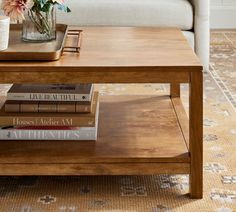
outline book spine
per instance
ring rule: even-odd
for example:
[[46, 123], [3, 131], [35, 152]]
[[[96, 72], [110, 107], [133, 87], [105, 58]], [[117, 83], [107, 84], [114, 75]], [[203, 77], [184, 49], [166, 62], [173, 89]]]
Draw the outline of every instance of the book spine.
[[18, 116], [14, 117], [11, 116], [7, 117], [1, 117], [0, 120], [0, 126], [67, 126], [71, 127], [75, 126], [86, 127], [94, 127], [95, 125], [95, 117], [93, 116], [89, 117], [75, 116], [73, 118], [69, 117], [39, 117], [22, 117]]
[[54, 103], [36, 102], [29, 102], [31, 103], [24, 102], [8, 103], [8, 100], [5, 104], [5, 112], [30, 112], [49, 113], [53, 112], [62, 113], [87, 113], [91, 112], [91, 104], [89, 105], [81, 104], [74, 102], [66, 102], [69, 104], [63, 103], [63, 104], [58, 102]]
[[99, 96], [98, 92], [96, 92], [91, 105], [92, 110], [91, 113], [77, 114], [79, 113], [64, 114], [66, 113], [56, 114], [43, 113], [41, 114], [31, 113], [25, 114], [27, 113], [5, 113], [4, 109], [3, 107], [0, 111], [0, 126], [67, 126], [72, 127], [76, 126], [83, 127], [94, 127], [95, 125], [96, 116], [99, 112], [99, 102], [98, 98]]
[[91, 127], [93, 128], [81, 128], [78, 130], [28, 130], [0, 129], [0, 140], [97, 140], [97, 131], [96, 127]]
[[91, 94], [66, 94], [48, 93], [7, 93], [7, 100], [30, 101], [90, 101], [91, 99]]

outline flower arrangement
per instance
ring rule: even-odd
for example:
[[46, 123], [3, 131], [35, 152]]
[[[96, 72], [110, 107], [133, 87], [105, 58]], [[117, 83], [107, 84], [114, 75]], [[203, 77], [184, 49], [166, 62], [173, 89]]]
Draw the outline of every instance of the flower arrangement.
[[1, 7], [6, 15], [10, 17], [12, 21], [21, 21], [25, 19], [25, 17], [24, 15], [26, 11], [43, 12], [48, 12], [51, 6], [56, 5], [58, 5], [57, 6], [59, 10], [63, 10], [65, 12], [70, 12], [70, 10], [65, 4], [64, 0], [2, 0], [2, 4]]
[[[52, 40], [56, 38], [56, 22], [55, 18], [54, 5], [60, 10], [66, 12], [70, 12], [70, 9], [66, 5], [64, 0], [2, 0], [2, 4], [1, 7], [6, 15], [10, 17], [12, 21], [23, 21], [23, 40], [40, 41]], [[24, 36], [24, 32], [27, 34]], [[29, 29], [29, 25], [30, 27], [32, 29]]]

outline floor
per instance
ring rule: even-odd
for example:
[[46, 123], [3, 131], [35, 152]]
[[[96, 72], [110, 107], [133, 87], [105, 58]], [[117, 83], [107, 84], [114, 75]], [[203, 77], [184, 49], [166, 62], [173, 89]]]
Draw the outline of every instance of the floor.
[[236, 31], [229, 30], [227, 31], [223, 31], [217, 30], [219, 31], [213, 31], [211, 34], [211, 73], [214, 77], [214, 78], [223, 91], [226, 97], [231, 103], [236, 110]]
[[[162, 212], [183, 211], [190, 212], [194, 211], [209, 212], [213, 211], [222, 212], [227, 212], [236, 211], [236, 107], [235, 103], [236, 97], [236, 31], [212, 31], [211, 48], [211, 68], [209, 73], [204, 74], [204, 199], [200, 200], [192, 200], [187, 197], [189, 186], [188, 175], [182, 175], [138, 176], [95, 177], [0, 177], [0, 212], [81, 212], [91, 211], [114, 212]], [[120, 84], [116, 85], [97, 85], [102, 95], [137, 94], [161, 94], [168, 93], [168, 86], [147, 84], [139, 85], [126, 85]], [[188, 87], [185, 85], [182, 86], [182, 96], [187, 111]], [[0, 95], [4, 95], [10, 85], [0, 85]]]

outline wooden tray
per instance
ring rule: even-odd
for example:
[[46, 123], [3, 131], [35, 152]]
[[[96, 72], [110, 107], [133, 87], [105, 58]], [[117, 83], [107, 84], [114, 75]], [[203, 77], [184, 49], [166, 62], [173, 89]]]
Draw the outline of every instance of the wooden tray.
[[[10, 27], [10, 32], [9, 45], [8, 49], [4, 51], [0, 51], [0, 60], [35, 60], [48, 61], [59, 60], [63, 52], [63, 51], [70, 52], [79, 52], [79, 46], [80, 30], [74, 31], [69, 31], [67, 25], [61, 24], [57, 24], [57, 40], [53, 41], [41, 43], [36, 43], [24, 42], [21, 38], [22, 29], [22, 25], [18, 24], [12, 24]], [[77, 35], [78, 39], [77, 46], [73, 47], [74, 46], [64, 46], [66, 39], [67, 35]]]

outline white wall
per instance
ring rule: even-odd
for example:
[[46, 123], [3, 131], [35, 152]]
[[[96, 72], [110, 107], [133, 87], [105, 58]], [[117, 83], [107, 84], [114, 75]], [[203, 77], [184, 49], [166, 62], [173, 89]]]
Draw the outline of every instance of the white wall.
[[236, 0], [210, 0], [211, 4], [211, 11], [210, 16], [211, 28], [236, 28]]

